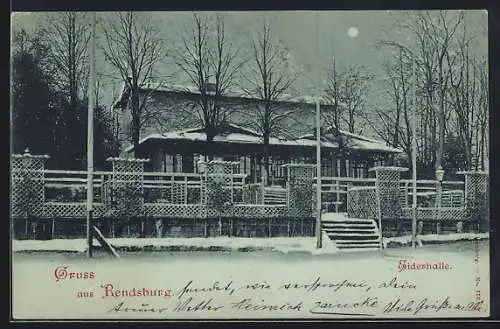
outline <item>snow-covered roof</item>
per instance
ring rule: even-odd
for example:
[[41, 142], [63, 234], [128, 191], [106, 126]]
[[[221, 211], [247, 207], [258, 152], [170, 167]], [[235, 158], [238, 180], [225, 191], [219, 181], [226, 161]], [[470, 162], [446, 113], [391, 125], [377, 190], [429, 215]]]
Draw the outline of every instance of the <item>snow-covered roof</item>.
[[[351, 149], [361, 149], [394, 153], [399, 153], [404, 152], [400, 149], [391, 147], [385, 144], [384, 142], [371, 138], [357, 134], [351, 133], [343, 130], [339, 130], [340, 133], [348, 138], [348, 147]], [[299, 139], [303, 139], [314, 140], [314, 146], [315, 144], [315, 135], [311, 134], [299, 136]], [[338, 143], [332, 142], [333, 145], [336, 145], [333, 147], [338, 147]]]
[[[228, 127], [238, 129], [235, 131], [230, 131], [214, 136], [214, 142], [220, 142], [246, 144], [262, 144], [262, 135], [254, 131], [231, 123]], [[160, 133], [151, 134], [140, 140], [139, 145], [155, 140], [172, 140], [203, 141], [207, 141], [207, 136], [203, 129], [198, 127], [198, 128]], [[348, 147], [352, 149], [377, 151], [391, 153], [399, 153], [403, 151], [387, 146], [382, 142], [362, 136], [348, 133], [342, 131], [342, 134], [350, 136]], [[314, 135], [305, 135], [295, 139], [284, 139], [275, 137], [271, 137], [269, 143], [276, 146], [316, 146], [316, 140], [310, 137]], [[321, 146], [327, 148], [338, 148], [338, 143], [331, 141], [323, 140]], [[133, 146], [129, 146], [124, 152], [132, 152]]]
[[[144, 91], [150, 91], [171, 93], [188, 94], [198, 95], [200, 92], [198, 87], [191, 85], [182, 85], [172, 84], [168, 85], [163, 83], [148, 83], [143, 85], [140, 89]], [[316, 103], [316, 96], [307, 95], [295, 96], [287, 94], [281, 94], [277, 100], [277, 101], [286, 103], [309, 104], [311, 105]], [[224, 92], [224, 97], [231, 98], [236, 98], [259, 101], [261, 99], [253, 95], [249, 92], [239, 87], [232, 87], [232, 88]], [[112, 107], [118, 107], [125, 102], [129, 94], [128, 89], [126, 84], [123, 84], [122, 91], [118, 99], [113, 103]], [[320, 101], [323, 106], [329, 106], [330, 101], [325, 97], [321, 96]]]

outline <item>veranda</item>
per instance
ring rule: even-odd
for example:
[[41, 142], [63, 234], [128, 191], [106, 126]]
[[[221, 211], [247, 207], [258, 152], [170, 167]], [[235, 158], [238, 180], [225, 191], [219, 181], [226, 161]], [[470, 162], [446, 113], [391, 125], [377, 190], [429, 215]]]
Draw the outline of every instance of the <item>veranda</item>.
[[[245, 175], [236, 173], [233, 162], [215, 161], [201, 163], [202, 169], [199, 173], [176, 173], [144, 172], [144, 165], [148, 160], [138, 159], [110, 158], [113, 171], [94, 172], [94, 202], [93, 207], [96, 224], [106, 237], [206, 237], [223, 235], [244, 237], [313, 236], [315, 229], [315, 171], [313, 165], [295, 164], [286, 166], [288, 173], [285, 187], [267, 186], [263, 184], [246, 184]], [[44, 169], [44, 162], [47, 157], [25, 154], [12, 156], [12, 228], [15, 239], [83, 238], [86, 231], [86, 171], [65, 171]], [[322, 177], [322, 203], [324, 212], [343, 212], [349, 218], [366, 218], [376, 220], [384, 237], [411, 233], [412, 208], [411, 203], [412, 180], [400, 179], [400, 173], [405, 169], [390, 167], [375, 167], [376, 178]], [[418, 213], [418, 234], [475, 231], [484, 231], [488, 229], [489, 213], [488, 174], [480, 172], [464, 172], [465, 181], [445, 181], [417, 180]]]

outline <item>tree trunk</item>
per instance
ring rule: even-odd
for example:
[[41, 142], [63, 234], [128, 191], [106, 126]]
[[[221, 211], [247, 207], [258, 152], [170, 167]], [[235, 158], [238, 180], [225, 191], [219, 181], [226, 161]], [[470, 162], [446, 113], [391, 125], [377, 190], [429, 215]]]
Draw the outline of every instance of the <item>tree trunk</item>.
[[209, 153], [206, 160], [210, 161], [214, 159], [214, 152], [216, 148], [214, 141], [214, 139], [217, 134], [216, 129], [209, 127], [206, 128], [206, 133]]
[[269, 134], [265, 134], [263, 138], [263, 166], [264, 173], [262, 174], [263, 178], [265, 178], [266, 185], [271, 185], [271, 181], [270, 177], [271, 177], [269, 170], [269, 142], [270, 138]]
[[338, 145], [338, 149], [340, 161], [340, 177], [348, 177], [346, 162], [347, 153], [346, 150], [341, 133], [336, 128], [336, 138]]
[[140, 134], [140, 121], [141, 117], [140, 112], [140, 105], [139, 96], [137, 91], [138, 87], [133, 86], [131, 93], [131, 105], [132, 123], [131, 121], [132, 129], [132, 143], [134, 147], [134, 157], [138, 156], [137, 148], [139, 144]]

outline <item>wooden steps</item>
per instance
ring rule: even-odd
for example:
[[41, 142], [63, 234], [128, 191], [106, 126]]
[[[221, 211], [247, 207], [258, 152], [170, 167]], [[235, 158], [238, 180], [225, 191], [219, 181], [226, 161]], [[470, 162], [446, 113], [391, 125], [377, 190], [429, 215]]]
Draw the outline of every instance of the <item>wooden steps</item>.
[[334, 242], [337, 248], [342, 251], [359, 251], [376, 250], [380, 249], [380, 239], [378, 227], [374, 219], [365, 219], [349, 218], [342, 214], [335, 214], [335, 216], [329, 216], [326, 213], [326, 218], [322, 220], [322, 228], [332, 242]]

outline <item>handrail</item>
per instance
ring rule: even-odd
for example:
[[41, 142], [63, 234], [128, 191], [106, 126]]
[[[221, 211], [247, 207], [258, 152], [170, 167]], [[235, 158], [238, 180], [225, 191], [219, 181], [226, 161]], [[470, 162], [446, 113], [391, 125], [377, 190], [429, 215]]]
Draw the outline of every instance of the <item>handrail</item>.
[[[436, 184], [439, 182], [436, 180], [417, 180], [417, 184]], [[460, 185], [464, 185], [465, 183], [461, 181], [443, 181], [442, 184], [447, 185], [445, 184]], [[413, 183], [413, 180], [409, 179], [401, 179], [400, 182], [405, 183]]]
[[352, 186], [354, 187], [349, 187], [351, 188], [347, 191], [351, 191], [368, 190], [373, 190], [377, 188], [374, 186]]
[[[322, 181], [325, 180], [337, 181], [344, 182], [354, 182], [365, 183], [363, 182], [369, 183], [376, 182], [376, 178], [364, 178], [344, 177], [339, 177], [325, 176], [327, 177], [322, 177]], [[313, 180], [316, 180], [316, 177], [314, 177]]]

